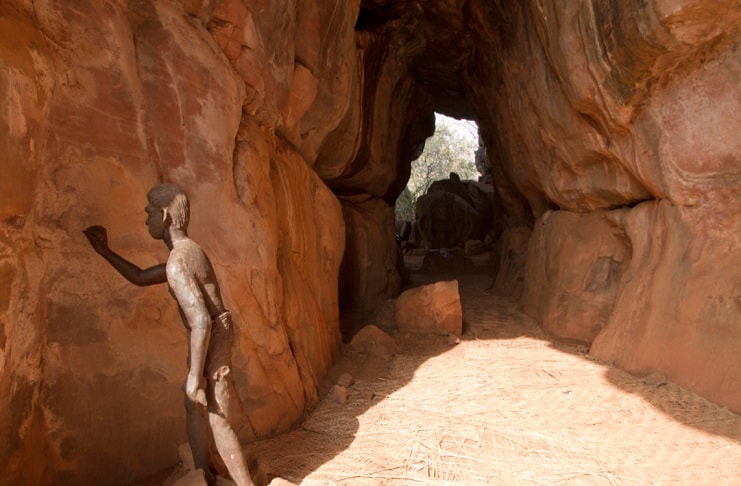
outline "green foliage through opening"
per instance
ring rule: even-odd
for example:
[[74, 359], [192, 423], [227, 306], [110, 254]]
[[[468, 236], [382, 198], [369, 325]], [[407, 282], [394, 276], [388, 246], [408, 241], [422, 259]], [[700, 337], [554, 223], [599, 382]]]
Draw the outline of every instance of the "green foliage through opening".
[[397, 221], [414, 221], [416, 202], [419, 197], [424, 194], [434, 181], [448, 178], [451, 172], [457, 173], [462, 180], [470, 179], [477, 180], [479, 175], [475, 162], [475, 151], [478, 146], [478, 129], [475, 122], [450, 118], [436, 113], [436, 129], [434, 135], [427, 139], [423, 152], [418, 159], [412, 162], [412, 168], [410, 178], [405, 188], [398, 198], [395, 205], [395, 213]]

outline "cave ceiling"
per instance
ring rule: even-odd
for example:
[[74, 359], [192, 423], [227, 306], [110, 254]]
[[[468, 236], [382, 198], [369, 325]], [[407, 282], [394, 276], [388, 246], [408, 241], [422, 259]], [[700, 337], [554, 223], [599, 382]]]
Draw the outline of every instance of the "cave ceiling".
[[445, 0], [430, 2], [387, 0], [363, 0], [355, 30], [362, 30], [389, 37], [389, 44], [392, 48], [405, 50], [408, 61], [407, 67], [410, 76], [430, 94], [435, 111], [459, 119], [476, 119], [476, 114], [470, 101], [469, 74], [472, 68], [480, 69], [479, 63], [490, 63], [494, 60], [485, 54], [489, 50], [485, 46], [495, 35], [504, 11], [500, 1], [486, 2], [479, 1]]

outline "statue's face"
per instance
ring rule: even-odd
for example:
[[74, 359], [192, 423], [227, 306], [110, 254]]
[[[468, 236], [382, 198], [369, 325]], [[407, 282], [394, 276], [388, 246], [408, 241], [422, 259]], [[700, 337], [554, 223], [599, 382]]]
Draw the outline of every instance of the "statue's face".
[[163, 239], [165, 230], [163, 218], [163, 210], [155, 207], [150, 204], [148, 204], [145, 209], [147, 215], [146, 224], [149, 234], [155, 239]]

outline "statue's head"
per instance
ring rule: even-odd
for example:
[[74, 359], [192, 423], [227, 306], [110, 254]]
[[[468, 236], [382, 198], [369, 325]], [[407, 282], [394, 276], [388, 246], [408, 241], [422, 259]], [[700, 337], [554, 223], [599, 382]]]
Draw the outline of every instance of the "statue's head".
[[154, 186], [147, 194], [148, 204], [145, 210], [148, 215], [146, 224], [150, 233], [153, 238], [160, 239], [164, 237], [165, 229], [171, 226], [186, 232], [189, 220], [189, 204], [188, 199], [184, 191], [177, 184], [165, 183]]

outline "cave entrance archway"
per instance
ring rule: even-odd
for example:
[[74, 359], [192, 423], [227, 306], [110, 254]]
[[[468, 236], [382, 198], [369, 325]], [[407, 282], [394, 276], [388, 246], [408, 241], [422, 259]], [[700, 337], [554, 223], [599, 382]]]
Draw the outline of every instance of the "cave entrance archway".
[[476, 157], [485, 151], [480, 150], [478, 128], [476, 122], [471, 120], [459, 120], [435, 112], [435, 133], [425, 141], [424, 151], [411, 163], [411, 172], [405, 188], [395, 202], [395, 218], [397, 226], [397, 234], [404, 238], [409, 236], [400, 233], [400, 224], [414, 222], [416, 201], [421, 196], [425, 194], [434, 182], [450, 178], [450, 173], [455, 173], [463, 180], [482, 180], [488, 173], [488, 168]]

